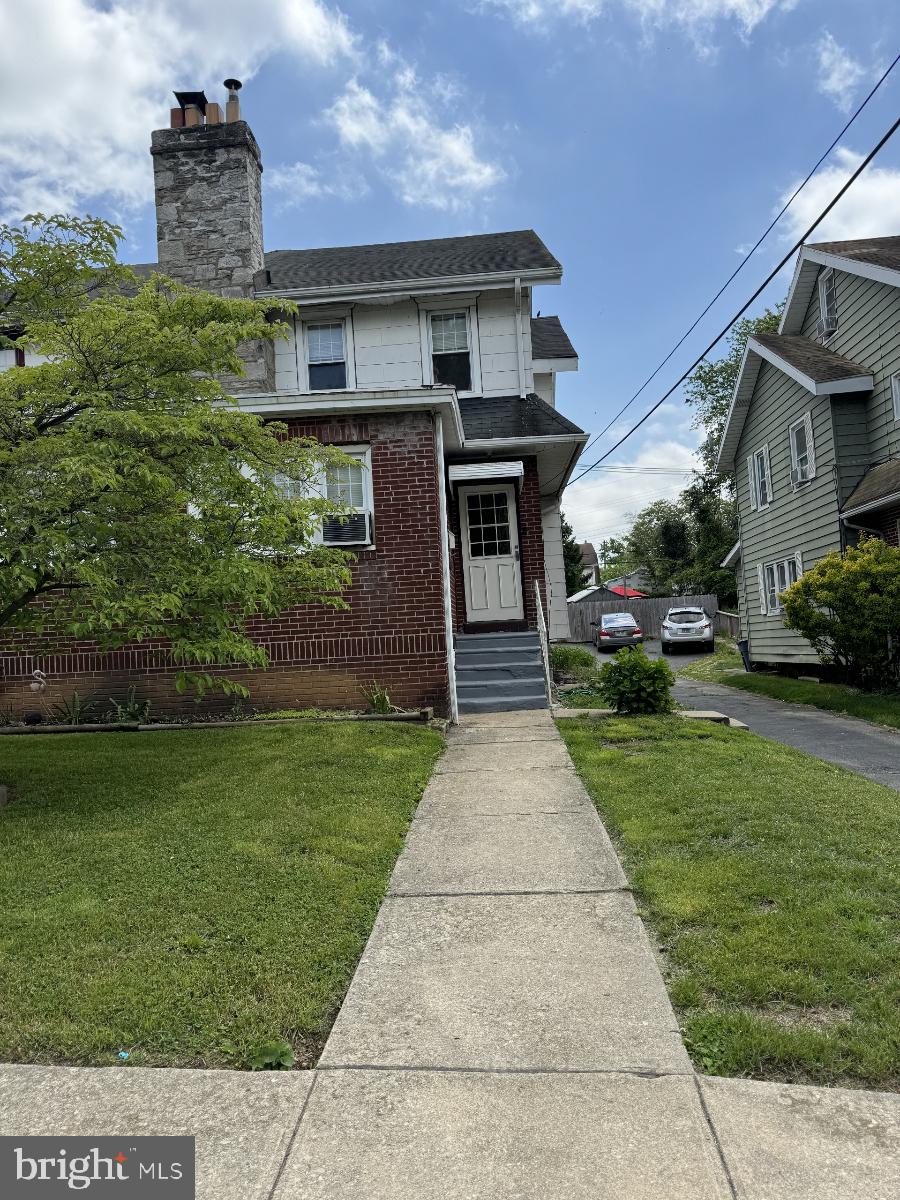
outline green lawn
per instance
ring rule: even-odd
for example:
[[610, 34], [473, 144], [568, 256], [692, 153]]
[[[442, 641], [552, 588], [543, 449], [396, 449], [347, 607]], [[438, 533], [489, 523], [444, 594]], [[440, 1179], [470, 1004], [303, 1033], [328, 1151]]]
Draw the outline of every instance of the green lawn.
[[831, 1084], [844, 1083], [900, 1088], [900, 798], [896, 792], [753, 734], [672, 718], [560, 720], [559, 726], [582, 776], [619, 847], [638, 900], [664, 951], [669, 989], [695, 1063], [708, 1073]]
[[689, 678], [724, 684], [738, 689], [792, 703], [806, 704], [825, 710], [854, 716], [879, 724], [900, 729], [900, 693], [865, 693], [843, 685], [827, 683], [811, 683], [788, 677], [760, 672], [731, 674], [728, 669], [742, 666], [740, 656], [732, 647], [725, 645], [708, 658], [690, 665], [677, 673]]
[[124, 1050], [133, 1064], [243, 1067], [258, 1042], [283, 1038], [292, 1042], [300, 1066], [313, 1063], [362, 951], [414, 809], [444, 742], [434, 730], [405, 724], [311, 723], [303, 725], [130, 734], [96, 734], [0, 738], [0, 780], [13, 788], [13, 801], [0, 817], [0, 1061], [109, 1064]]

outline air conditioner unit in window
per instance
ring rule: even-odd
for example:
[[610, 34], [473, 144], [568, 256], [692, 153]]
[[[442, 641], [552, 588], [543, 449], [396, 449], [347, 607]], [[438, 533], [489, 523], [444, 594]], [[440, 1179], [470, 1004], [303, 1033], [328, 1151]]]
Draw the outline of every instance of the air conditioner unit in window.
[[370, 513], [357, 513], [345, 518], [333, 517], [325, 521], [323, 527], [323, 542], [328, 545], [340, 546], [369, 545], [371, 540]]
[[824, 338], [829, 336], [837, 330], [837, 322], [835, 316], [827, 316], [824, 318], [818, 318], [816, 325], [816, 333], [819, 338]]
[[792, 468], [790, 476], [792, 485], [796, 486], [801, 483], [808, 481], [808, 468], [805, 466], [801, 466]]

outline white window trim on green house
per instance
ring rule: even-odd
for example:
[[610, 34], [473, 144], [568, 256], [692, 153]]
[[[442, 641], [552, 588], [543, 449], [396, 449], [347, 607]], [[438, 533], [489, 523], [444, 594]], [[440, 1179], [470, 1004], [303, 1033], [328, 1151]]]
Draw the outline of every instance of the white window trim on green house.
[[891, 388], [893, 411], [894, 420], [900, 421], [900, 373], [896, 373], [891, 376]]
[[[815, 452], [811, 411], [807, 411], [789, 426], [791, 465], [791, 486], [795, 491], [813, 479], [816, 473]], [[798, 434], [802, 430], [806, 448], [801, 450], [798, 444]]]
[[760, 608], [763, 615], [772, 616], [780, 616], [783, 612], [781, 593], [798, 580], [803, 573], [802, 556], [798, 550], [792, 554], [775, 560], [757, 564], [757, 568], [760, 599]]
[[[747, 460], [750, 489], [751, 508], [755, 511], [766, 509], [771, 504], [773, 497], [772, 479], [768, 444], [765, 444], [750, 455]], [[765, 503], [762, 499], [762, 484], [765, 488]]]
[[817, 332], [824, 345], [837, 330], [838, 323], [836, 283], [836, 276], [834, 268], [826, 267], [819, 273], [818, 284], [819, 306], [820, 315], [817, 325]]

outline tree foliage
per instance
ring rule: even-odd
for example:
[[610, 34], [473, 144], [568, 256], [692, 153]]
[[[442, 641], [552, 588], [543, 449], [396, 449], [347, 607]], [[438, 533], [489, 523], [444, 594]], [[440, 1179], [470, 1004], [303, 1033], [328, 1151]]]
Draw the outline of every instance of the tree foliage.
[[587, 573], [583, 565], [580, 548], [574, 537], [574, 532], [572, 527], [561, 513], [561, 522], [566, 592], [567, 597], [573, 595], [582, 589], [586, 585]]
[[180, 672], [179, 685], [202, 689], [213, 681], [203, 668], [210, 664], [266, 665], [265, 651], [249, 636], [248, 621], [310, 601], [342, 606], [341, 590], [349, 583], [348, 555], [314, 543], [319, 521], [341, 510], [319, 493], [322, 473], [329, 463], [350, 461], [338, 451], [307, 439], [286, 438], [284, 427], [236, 409], [218, 379], [242, 372], [238, 346], [246, 340], [277, 337], [285, 332], [266, 304], [187, 289], [159, 275], [143, 281], [116, 261], [121, 230], [99, 220], [37, 215], [17, 227], [0, 226], [0, 324], [14, 344], [46, 357], [40, 364], [0, 372], [0, 624], [94, 639], [105, 651], [138, 639], [162, 639]]
[[857, 548], [848, 548], [842, 556], [833, 550], [809, 568], [798, 581], [782, 593], [785, 625], [799, 633], [809, 641], [823, 663], [840, 667], [850, 681], [867, 690], [895, 687], [900, 681], [900, 549], [888, 545], [878, 537], [864, 537]]
[[777, 331], [784, 303], [768, 309], [758, 317], [744, 318], [736, 322], [729, 333], [726, 340], [727, 352], [722, 358], [710, 361], [704, 360], [694, 371], [686, 382], [684, 388], [685, 402], [694, 409], [693, 427], [702, 431], [704, 436], [699, 449], [705, 472], [714, 472], [726, 420], [747, 342], [752, 335]]

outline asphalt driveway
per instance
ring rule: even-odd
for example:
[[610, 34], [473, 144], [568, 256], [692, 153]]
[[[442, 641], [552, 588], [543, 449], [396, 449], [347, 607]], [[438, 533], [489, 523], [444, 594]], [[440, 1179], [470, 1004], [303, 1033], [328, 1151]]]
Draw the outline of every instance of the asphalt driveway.
[[[672, 693], [678, 702], [687, 708], [716, 710], [742, 721], [754, 732], [845, 768], [872, 780], [900, 790], [900, 734], [856, 718], [829, 713], [804, 705], [794, 705], [770, 698], [747, 693], [722, 685], [678, 677]], [[706, 656], [707, 651], [689, 652], [681, 650], [670, 656], [668, 660], [674, 672]], [[650, 658], [658, 658], [661, 654], [660, 642], [654, 638], [643, 645]], [[595, 651], [601, 663], [611, 656]]]
[[718, 710], [745, 723], [754, 732], [855, 772], [872, 780], [900, 790], [900, 734], [853, 717], [829, 713], [804, 705], [791, 704], [770, 698], [746, 693], [723, 685], [678, 678], [673, 691], [675, 697], [684, 707]]

